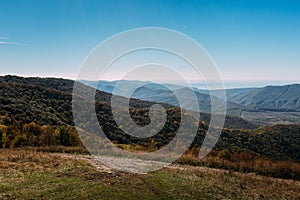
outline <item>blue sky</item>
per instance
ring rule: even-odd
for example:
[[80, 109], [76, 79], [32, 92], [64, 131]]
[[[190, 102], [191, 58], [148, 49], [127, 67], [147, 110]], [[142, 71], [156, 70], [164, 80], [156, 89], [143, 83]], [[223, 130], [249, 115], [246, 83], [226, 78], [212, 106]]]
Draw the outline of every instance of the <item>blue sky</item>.
[[282, 0], [251, 0], [247, 1], [239, 0], [208, 0], [204, 1], [198, 0], [193, 1], [159, 0], [122, 0], [118, 1], [110, 0], [103, 1], [89, 0], [25, 0], [0, 0], [0, 74], [16, 74], [26, 76], [50, 76], [70, 78], [75, 78], [81, 63], [92, 49], [102, 41], [114, 34], [133, 28], [144, 27], [162, 27], [176, 30], [188, 35], [194, 39], [205, 48], [218, 66], [224, 80], [277, 80], [299, 81], [300, 69], [300, 1]]

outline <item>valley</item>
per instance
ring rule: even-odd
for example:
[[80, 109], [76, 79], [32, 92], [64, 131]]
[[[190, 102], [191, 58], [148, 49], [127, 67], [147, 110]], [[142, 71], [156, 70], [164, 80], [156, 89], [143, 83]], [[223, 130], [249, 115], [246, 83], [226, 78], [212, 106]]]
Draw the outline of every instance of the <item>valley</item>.
[[[292, 84], [294, 85], [276, 86], [268, 86], [260, 88], [247, 88], [225, 89], [227, 101], [227, 114], [234, 116], [239, 116], [246, 120], [255, 124], [262, 125], [287, 124], [299, 124], [300, 118], [300, 84]], [[177, 95], [187, 101], [192, 101], [185, 93], [189, 90], [182, 85], [170, 84], [163, 84], [163, 86], [156, 83], [137, 81], [129, 81], [123, 80], [118, 85], [118, 87], [115, 91], [115, 86], [117, 85], [118, 81], [102, 81], [98, 82], [94, 81], [83, 81], [81, 82], [102, 91], [118, 95], [122, 95], [129, 98], [130, 97], [146, 101], [150, 101], [169, 104], [175, 106], [180, 106], [178, 101], [176, 99]], [[208, 113], [211, 111], [211, 99], [209, 91], [203, 89], [193, 88], [194, 91], [197, 97], [200, 111]], [[218, 103], [223, 101], [220, 90], [214, 90], [213, 93], [212, 98], [215, 98]], [[141, 86], [132, 94], [127, 94], [130, 88], [135, 88]], [[198, 107], [194, 108], [186, 105], [182, 108], [190, 110], [198, 110]]]

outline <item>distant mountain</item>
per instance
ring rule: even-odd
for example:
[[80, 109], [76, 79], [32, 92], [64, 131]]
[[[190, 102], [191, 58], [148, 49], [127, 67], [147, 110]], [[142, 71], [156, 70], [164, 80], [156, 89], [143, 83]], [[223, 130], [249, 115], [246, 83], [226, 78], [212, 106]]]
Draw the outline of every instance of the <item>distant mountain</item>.
[[[162, 85], [150, 82], [126, 80], [114, 81], [95, 81], [81, 80], [81, 82], [87, 85], [95, 88], [101, 91], [107, 92], [110, 93], [118, 94], [121, 92], [118, 90], [114, 91], [114, 89], [117, 83], [119, 83], [118, 88], [124, 90], [125, 90], [129, 87], [135, 87], [139, 85], [143, 85], [141, 86], [149, 89], [158, 90], [167, 90], [169, 89], [174, 90], [178, 90], [183, 88], [187, 86], [176, 84], [163, 84], [163, 87]], [[257, 88], [235, 88], [231, 89], [225, 89], [227, 99], [237, 95], [255, 90]], [[199, 89], [195, 87], [192, 87], [194, 91], [205, 94], [210, 94], [210, 91], [206, 89]], [[222, 99], [223, 98], [221, 95], [217, 95], [220, 90], [213, 90], [215, 91], [214, 96], [215, 96]]]
[[228, 99], [233, 102], [247, 106], [255, 107], [258, 109], [264, 109], [283, 110], [287, 110], [300, 111], [300, 84], [292, 84], [294, 85], [276, 86], [269, 86], [262, 88], [254, 89], [254, 90], [239, 94]]
[[[134, 98], [142, 100], [168, 104], [190, 110], [199, 110], [199, 108], [201, 112], [211, 112], [211, 98], [210, 94], [208, 90], [204, 90], [193, 88], [193, 90], [198, 100], [198, 103], [200, 108], [196, 107], [192, 101], [191, 93], [191, 89], [181, 85], [165, 84], [162, 85], [150, 82], [132, 81], [123, 80], [119, 81], [115, 81], [111, 82], [105, 81], [100, 81], [99, 83], [95, 81], [81, 81], [85, 84], [98, 89], [98, 90], [111, 93], [129, 98]], [[246, 106], [231, 102], [227, 101], [227, 113], [231, 115], [235, 115], [239, 116], [242, 110], [251, 109]], [[240, 94], [244, 92], [253, 90], [253, 88], [247, 88], [245, 89], [230, 89], [226, 92], [229, 97], [233, 95]], [[218, 89], [212, 97], [217, 102], [217, 105], [221, 105], [224, 100], [220, 98], [219, 99], [220, 95], [218, 95]], [[183, 105], [180, 105], [176, 97], [176, 96], [181, 98], [187, 104]], [[131, 88], [137, 88], [132, 94], [128, 92]], [[115, 89], [116, 84], [119, 86]], [[220, 110], [223, 108], [218, 108], [216, 109]]]
[[[147, 81], [128, 80], [110, 81], [106, 81], [102, 80], [98, 82], [99, 81], [96, 81], [80, 80], [80, 82], [97, 89], [108, 93], [113, 93], [117, 95], [122, 94], [126, 94], [130, 88], [134, 88], [138, 86], [145, 87], [149, 89], [158, 90], [168, 90], [168, 88], [174, 90], [183, 88], [184, 86], [173, 84], [162, 84], [165, 86]], [[114, 92], [115, 87], [118, 83], [118, 87]], [[124, 96], [128, 97], [130, 96], [126, 95]]]
[[[146, 86], [138, 89], [134, 92], [133, 97], [138, 99], [156, 102], [166, 103], [169, 104], [191, 110], [197, 110], [197, 108], [192, 101], [191, 93], [191, 89], [185, 88], [178, 89], [173, 92], [169, 90], [156, 89], [152, 89]], [[194, 90], [194, 92], [198, 100], [199, 108], [201, 112], [211, 112], [211, 96]], [[236, 103], [227, 102], [227, 113], [233, 115], [239, 115], [242, 109], [247, 109], [247, 106], [240, 105]], [[224, 103], [222, 99], [212, 96], [217, 105], [221, 105]], [[180, 105], [176, 97], [176, 96], [186, 102], [184, 105]], [[223, 108], [217, 108], [217, 110], [221, 110]]]
[[[255, 90], [257, 88], [235, 88], [231, 89], [225, 89], [226, 92], [226, 96], [227, 100], [232, 98], [232, 97], [245, 93]], [[209, 94], [209, 90], [197, 89], [195, 89], [195, 90], [205, 94]], [[221, 95], [218, 95], [218, 91], [221, 91], [219, 90], [215, 90], [214, 89], [215, 93], [214, 95], [219, 98], [223, 98], [222, 97]]]

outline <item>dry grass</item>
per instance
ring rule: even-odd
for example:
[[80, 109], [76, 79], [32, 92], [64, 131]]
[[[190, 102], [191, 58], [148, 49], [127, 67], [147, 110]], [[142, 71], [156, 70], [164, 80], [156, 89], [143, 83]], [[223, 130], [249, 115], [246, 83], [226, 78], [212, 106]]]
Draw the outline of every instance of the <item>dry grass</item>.
[[205, 166], [213, 168], [224, 169], [239, 172], [246, 173], [250, 173], [252, 172], [261, 175], [268, 176], [276, 178], [291, 179], [300, 180], [300, 164], [289, 161], [271, 161], [267, 159], [260, 157], [251, 157], [243, 159], [241, 158], [237, 159], [238, 156], [233, 155], [230, 159], [223, 159], [218, 156], [214, 155], [209, 155], [202, 159], [200, 159], [191, 154], [186, 154], [176, 161], [176, 163], [181, 164], [195, 166]]
[[[242, 173], [234, 172], [227, 170], [214, 169], [203, 167], [189, 167], [181, 169], [178, 173], [194, 176], [194, 179], [197, 180], [197, 177], [201, 177], [201, 176], [205, 178], [209, 177], [213, 182], [207, 182], [217, 186], [221, 188], [226, 191], [231, 191], [232, 194], [236, 194], [236, 197], [242, 199], [246, 197], [250, 199], [261, 199], [259, 198], [275, 199], [279, 198], [284, 199], [294, 198], [296, 199], [300, 198], [299, 194], [300, 190], [300, 182], [293, 180], [287, 180], [268, 177], [256, 175], [252, 173]], [[219, 196], [220, 200], [225, 197]]]
[[205, 167], [197, 167], [182, 165], [173, 165], [165, 169], [144, 175], [129, 174], [117, 172], [109, 173], [98, 172], [94, 167], [85, 160], [83, 155], [71, 155], [39, 152], [33, 149], [0, 149], [0, 199], [264, 199], [300, 199], [300, 185], [299, 181], [277, 179], [249, 174], [238, 173], [226, 170], [212, 169]]
[[38, 147], [23, 147], [20, 149], [25, 150], [29, 150], [41, 152], [56, 153], [62, 153], [79, 154], [89, 154], [88, 150], [85, 147], [81, 146], [70, 147], [58, 145], [54, 146], [50, 146]]
[[29, 147], [9, 149], [0, 149], [0, 175], [5, 173], [9, 174], [18, 173], [25, 173], [23, 172], [34, 173], [40, 171], [44, 172], [49, 171], [53, 172], [56, 169], [64, 169], [69, 167], [73, 167], [82, 164], [80, 160], [77, 161], [78, 163], [71, 161], [67, 158], [61, 156], [61, 155], [53, 153], [47, 153], [50, 152], [60, 152], [77, 153], [83, 151], [81, 147], [70, 147], [54, 146], [52, 147]]

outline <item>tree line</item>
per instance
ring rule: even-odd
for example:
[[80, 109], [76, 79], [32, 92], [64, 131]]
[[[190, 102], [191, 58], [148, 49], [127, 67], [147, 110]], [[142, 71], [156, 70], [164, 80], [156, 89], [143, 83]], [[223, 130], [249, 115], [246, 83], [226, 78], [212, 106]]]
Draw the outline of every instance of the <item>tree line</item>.
[[6, 116], [2, 116], [0, 119], [0, 148], [8, 148], [30, 146], [36, 147], [45, 146], [52, 146], [56, 145], [71, 146], [77, 146], [82, 145], [77, 133], [74, 127], [65, 125], [56, 126], [46, 125], [41, 126], [35, 122], [20, 124], [17, 122]]

